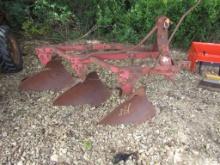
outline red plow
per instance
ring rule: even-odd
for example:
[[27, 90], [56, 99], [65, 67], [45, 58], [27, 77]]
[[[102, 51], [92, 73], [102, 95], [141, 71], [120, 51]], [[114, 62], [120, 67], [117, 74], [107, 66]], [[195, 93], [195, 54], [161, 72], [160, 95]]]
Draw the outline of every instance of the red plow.
[[[87, 104], [94, 106], [98, 106], [107, 100], [111, 95], [111, 90], [101, 82], [96, 72], [88, 73], [88, 66], [93, 63], [116, 74], [118, 84], [123, 94], [128, 95], [129, 99], [119, 106], [103, 119], [99, 122], [102, 124], [108, 124], [113, 125], [118, 124], [141, 123], [154, 117], [156, 113], [154, 106], [148, 100], [143, 87], [134, 92], [134, 87], [137, 81], [142, 77], [151, 74], [157, 74], [161, 75], [170, 80], [172, 80], [181, 68], [188, 68], [189, 64], [187, 61], [183, 61], [177, 64], [176, 65], [170, 55], [169, 44], [168, 31], [171, 21], [166, 16], [162, 16], [157, 19], [156, 24], [144, 39], [137, 45], [129, 46], [121, 44], [93, 43], [63, 44], [44, 46], [36, 49], [36, 53], [41, 63], [45, 66], [42, 71], [24, 79], [19, 86], [20, 90], [27, 91], [33, 91], [52, 90], [56, 91], [65, 89], [62, 95], [55, 99], [54, 105], [74, 105], [72, 106]], [[154, 59], [155, 62], [153, 66], [148, 66], [146, 65], [118, 66], [109, 62], [109, 60], [142, 59], [146, 59], [149, 58]], [[156, 43], [153, 49], [148, 49], [143, 46], [143, 43], [154, 33], [156, 33]], [[78, 79], [74, 80], [71, 74], [67, 71], [62, 63], [62, 59], [69, 61]]]

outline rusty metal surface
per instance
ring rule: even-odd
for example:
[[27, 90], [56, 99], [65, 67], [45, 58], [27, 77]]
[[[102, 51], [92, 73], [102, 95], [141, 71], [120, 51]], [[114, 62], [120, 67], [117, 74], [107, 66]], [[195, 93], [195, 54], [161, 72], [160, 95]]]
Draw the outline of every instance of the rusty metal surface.
[[157, 21], [157, 40], [158, 50], [162, 56], [169, 56], [169, 47], [168, 34], [168, 30], [170, 23], [170, 19], [165, 16], [161, 16]]
[[57, 91], [62, 89], [68, 87], [74, 83], [74, 80], [70, 73], [68, 73], [62, 64], [61, 60], [60, 60], [56, 59], [58, 60], [53, 60], [48, 63], [43, 70], [38, 73], [35, 74], [22, 80], [19, 86], [19, 89], [23, 91], [35, 91], [52, 90]]
[[108, 125], [127, 124], [139, 124], [152, 119], [156, 114], [155, 108], [154, 107], [151, 102], [149, 102], [146, 96], [145, 91], [143, 88], [141, 88], [129, 99], [120, 105], [116, 108], [109, 114], [100, 121], [99, 124], [104, 124], [104, 125], [108, 124]]
[[83, 83], [79, 83], [75, 86], [69, 89], [60, 96], [54, 101], [54, 105], [76, 105], [74, 106], [88, 104], [93, 106], [97, 106], [104, 102], [105, 101], [110, 97], [110, 92], [107, 88], [101, 81], [98, 76], [96, 72], [93, 72], [89, 73], [86, 79]]
[[[85, 44], [66, 44], [52, 45], [48, 47], [37, 48], [36, 51], [38, 57], [43, 64], [46, 64], [50, 59], [56, 55], [63, 58], [71, 63], [73, 69], [78, 78], [84, 81], [87, 75], [88, 67], [91, 63], [95, 63], [109, 70], [117, 75], [117, 81], [124, 94], [128, 95], [132, 93], [134, 86], [138, 79], [147, 74], [159, 74], [164, 75], [165, 78], [172, 79], [177, 72], [179, 68], [178, 66], [174, 64], [169, 52], [168, 29], [170, 25], [171, 21], [165, 16], [161, 16], [157, 19], [156, 24], [152, 30], [147, 35], [143, 40], [144, 43], [150, 35], [156, 32], [157, 38], [154, 51], [150, 51], [140, 45], [132, 46], [128, 49], [125, 45], [117, 44], [107, 44], [103, 43]], [[133, 60], [138, 58], [142, 59], [147, 58], [157, 59], [153, 67], [147, 66], [127, 66], [121, 67], [108, 63], [108, 60], [118, 60], [129, 59]]]

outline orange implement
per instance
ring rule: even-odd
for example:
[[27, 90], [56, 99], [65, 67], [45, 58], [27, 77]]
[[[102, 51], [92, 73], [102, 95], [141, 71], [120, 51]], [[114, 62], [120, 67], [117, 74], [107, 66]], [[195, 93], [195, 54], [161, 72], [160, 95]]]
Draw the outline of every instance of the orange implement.
[[219, 64], [220, 66], [220, 44], [212, 43], [196, 42], [192, 42], [191, 46], [188, 53], [188, 60], [192, 62], [191, 63], [190, 69], [193, 73], [196, 69], [196, 63], [199, 62], [212, 63]]

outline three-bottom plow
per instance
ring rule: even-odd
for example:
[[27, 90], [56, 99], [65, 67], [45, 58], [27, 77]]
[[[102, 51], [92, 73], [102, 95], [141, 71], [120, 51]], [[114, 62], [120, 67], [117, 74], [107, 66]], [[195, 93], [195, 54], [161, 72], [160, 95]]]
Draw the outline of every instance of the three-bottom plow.
[[[144, 88], [141, 88], [136, 91], [133, 91], [135, 83], [143, 76], [150, 74], [160, 74], [171, 80], [181, 68], [188, 67], [189, 63], [183, 61], [176, 65], [170, 55], [169, 48], [168, 29], [171, 21], [165, 16], [161, 16], [157, 21], [155, 26], [148, 34], [138, 45], [129, 47], [125, 45], [119, 44], [94, 43], [90, 44], [75, 44], [63, 45], [65, 44], [47, 46], [36, 48], [36, 53], [41, 63], [45, 65], [44, 69], [42, 71], [24, 79], [21, 83], [19, 88], [24, 91], [35, 90], [33, 91], [52, 90], [58, 91], [56, 90], [66, 89], [62, 95], [55, 100], [54, 105], [74, 105], [72, 106], [87, 104], [94, 106], [98, 106], [109, 98], [111, 94], [111, 92], [100, 80], [96, 72], [87, 73], [87, 68], [90, 63], [96, 64], [108, 70], [117, 75], [117, 82], [121, 89], [123, 94], [129, 95], [129, 99], [120, 105], [108, 115], [99, 122], [101, 124], [108, 124], [113, 125], [118, 124], [141, 123], [154, 117], [156, 113], [154, 107], [151, 102], [148, 101]], [[141, 59], [145, 59], [150, 58], [155, 59], [155, 63], [154, 66], [130, 66], [120, 67], [109, 63], [108, 60]], [[149, 50], [143, 47], [142, 45], [155, 31], [157, 35], [156, 48]], [[73, 79], [70, 73], [67, 72], [61, 62], [63, 58], [69, 61], [78, 78], [77, 81]]]

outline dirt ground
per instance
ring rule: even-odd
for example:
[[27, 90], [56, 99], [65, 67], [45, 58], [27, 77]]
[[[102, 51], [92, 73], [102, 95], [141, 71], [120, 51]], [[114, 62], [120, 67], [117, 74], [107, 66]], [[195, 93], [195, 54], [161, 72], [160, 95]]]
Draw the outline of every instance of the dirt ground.
[[[23, 44], [25, 56], [24, 57], [24, 68], [22, 72], [16, 74], [6, 75], [0, 74], [0, 164], [11, 165], [15, 164], [20, 165], [30, 165], [34, 164], [45, 165], [62, 165], [109, 165], [113, 164], [140, 165], [169, 164], [180, 165], [184, 164], [201, 165], [211, 165], [220, 164], [220, 93], [206, 90], [196, 86], [201, 77], [182, 70], [176, 77], [176, 85], [160, 76], [152, 76], [146, 77], [139, 81], [136, 86], [145, 85], [148, 98], [156, 108], [157, 114], [152, 122], [139, 125], [120, 125], [116, 127], [97, 125], [99, 120], [125, 99], [117, 97], [117, 92], [114, 90], [110, 99], [97, 108], [88, 106], [69, 107], [57, 107], [52, 105], [53, 101], [59, 94], [51, 91], [26, 93], [18, 91], [18, 87], [20, 80], [29, 74], [37, 71], [42, 67], [34, 54], [34, 46], [43, 44], [43, 42], [38, 41], [26, 42]], [[114, 85], [114, 76], [105, 70], [99, 69], [99, 76], [109, 85]], [[173, 50], [172, 55], [177, 58], [184, 58], [186, 54], [179, 51]]]

